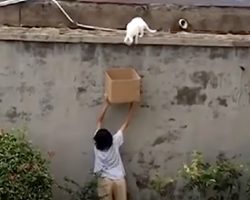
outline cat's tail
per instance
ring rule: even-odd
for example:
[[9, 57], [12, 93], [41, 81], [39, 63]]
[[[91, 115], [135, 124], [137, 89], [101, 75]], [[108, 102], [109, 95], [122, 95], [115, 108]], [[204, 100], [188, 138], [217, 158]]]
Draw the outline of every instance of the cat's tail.
[[146, 23], [145, 26], [146, 30], [150, 32], [151, 33], [156, 33], [158, 31], [156, 30], [150, 29], [148, 25]]

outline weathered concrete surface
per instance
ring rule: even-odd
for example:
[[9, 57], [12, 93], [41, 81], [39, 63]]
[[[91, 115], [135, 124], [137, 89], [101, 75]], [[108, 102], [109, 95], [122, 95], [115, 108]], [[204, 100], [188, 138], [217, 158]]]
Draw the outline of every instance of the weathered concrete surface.
[[[51, 28], [31, 28], [9, 27], [0, 27], [0, 40], [5, 41], [33, 41], [38, 42], [79, 43], [90, 43], [113, 44], [122, 44], [125, 36], [125, 31], [117, 30], [109, 32], [105, 31], [88, 31], [79, 29]], [[237, 35], [227, 34], [223, 35], [217, 34], [198, 34], [183, 32], [177, 33], [175, 34], [163, 32], [156, 32], [158, 33], [150, 34], [146, 33], [143, 38], [140, 38], [138, 44], [149, 45], [164, 45], [187, 46], [200, 46], [223, 47], [250, 47], [250, 35]]]
[[[175, 5], [169, 4], [165, 5], [127, 5], [105, 4], [88, 3], [60, 1], [61, 4], [74, 20], [80, 23], [109, 28], [124, 29], [127, 23], [135, 16], [141, 16], [147, 21], [152, 28], [160, 29], [166, 31], [176, 32], [180, 31], [178, 24], [178, 20], [181, 18], [186, 18], [190, 24], [190, 32], [224, 33], [246, 34], [250, 32], [249, 24], [250, 16], [249, 7], [224, 7], [181, 5]], [[0, 14], [0, 25], [7, 24], [14, 26], [20, 25], [28, 27], [74, 27], [51, 1], [29, 1], [29, 2], [16, 5], [13, 6], [11, 12], [7, 12], [8, 7], [0, 7], [0, 13], [6, 12], [7, 14], [2, 18]], [[18, 16], [18, 20], [13, 21], [13, 16]]]
[[15, 26], [19, 26], [20, 24], [20, 10], [18, 6], [9, 6], [4, 8], [0, 7], [0, 24], [2, 25]]
[[[156, 172], [166, 177], [174, 175], [187, 159], [189, 153], [195, 149], [200, 150], [209, 158], [216, 156], [218, 152], [225, 152], [230, 155], [242, 154], [242, 159], [249, 161], [250, 151], [249, 146], [250, 137], [249, 133], [250, 97], [250, 48], [191, 47], [165, 46], [139, 46], [127, 47], [122, 45], [94, 44], [37, 43], [25, 42], [1, 42], [0, 43], [0, 118], [1, 126], [5, 128], [26, 124], [30, 131], [32, 140], [41, 147], [44, 152], [55, 151], [55, 156], [52, 161], [52, 171], [59, 183], [65, 175], [84, 182], [93, 163], [92, 140], [92, 135], [95, 129], [95, 122], [102, 102], [103, 92], [103, 75], [106, 68], [116, 66], [120, 67], [133, 66], [143, 78], [143, 99], [126, 134], [126, 143], [122, 151], [128, 177], [130, 199], [150, 199], [146, 195], [150, 194], [152, 198], [157, 199], [147, 188], [150, 180]], [[119, 127], [126, 112], [125, 106], [114, 106], [107, 115], [105, 125], [113, 131]], [[60, 192], [56, 191], [55, 200], [65, 199]], [[242, 75], [239, 66], [243, 66], [246, 70]]]
[[[247, 0], [184, 0], [186, 1], [180, 0], [75, 0], [72, 1], [78, 2], [92, 2], [103, 3], [130, 4], [159, 4], [163, 5], [166, 4], [185, 5], [205, 6], [219, 6], [238, 7], [250, 7], [250, 2]], [[62, 0], [63, 1], [71, 1], [73, 0]]]

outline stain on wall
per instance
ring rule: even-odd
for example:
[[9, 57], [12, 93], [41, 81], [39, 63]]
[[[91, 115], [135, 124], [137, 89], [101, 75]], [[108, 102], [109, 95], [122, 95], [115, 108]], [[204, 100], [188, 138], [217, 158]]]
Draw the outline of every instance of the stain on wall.
[[7, 120], [8, 121], [12, 123], [14, 123], [18, 121], [20, 119], [26, 121], [30, 121], [31, 119], [31, 113], [23, 112], [25, 111], [18, 112], [16, 107], [12, 106], [13, 107], [8, 108], [5, 114], [5, 116]]
[[[188, 160], [189, 153], [195, 149], [204, 152], [208, 157], [212, 157], [221, 151], [234, 154], [239, 153], [249, 161], [249, 142], [250, 86], [250, 48], [179, 47], [173, 46], [135, 46], [129, 47], [122, 45], [44, 43], [20, 42], [0, 42], [0, 57], [1, 61], [0, 76], [0, 118], [1, 124], [4, 128], [25, 125], [29, 128], [32, 139], [44, 152], [53, 151], [55, 155], [52, 160], [52, 171], [57, 181], [61, 182], [65, 175], [82, 182], [88, 177], [89, 171], [93, 165], [92, 136], [96, 126], [96, 119], [100, 110], [103, 99], [104, 71], [110, 67], [134, 67], [142, 77], [142, 101], [127, 132], [122, 153], [126, 168], [128, 183], [129, 195], [132, 200], [153, 198], [157, 200], [157, 195], [148, 186], [155, 174], [168, 177], [175, 175], [184, 162]], [[115, 132], [122, 123], [127, 112], [127, 108], [124, 104], [111, 107], [105, 119], [105, 127]], [[55, 190], [55, 200], [66, 199], [62, 193]], [[242, 76], [238, 66], [244, 66], [245, 70]]]
[[194, 83], [199, 85], [202, 86], [203, 89], [207, 88], [208, 84], [210, 84], [212, 88], [216, 88], [218, 84], [217, 78], [215, 74], [211, 71], [210, 72], [202, 71], [197, 71], [192, 74], [191, 74], [190, 78]]
[[202, 93], [201, 92], [201, 87], [194, 87], [190, 88], [190, 87], [185, 86], [177, 90], [176, 100], [178, 105], [189, 105], [189, 106], [193, 105], [197, 105], [204, 104], [207, 98], [206, 94]]

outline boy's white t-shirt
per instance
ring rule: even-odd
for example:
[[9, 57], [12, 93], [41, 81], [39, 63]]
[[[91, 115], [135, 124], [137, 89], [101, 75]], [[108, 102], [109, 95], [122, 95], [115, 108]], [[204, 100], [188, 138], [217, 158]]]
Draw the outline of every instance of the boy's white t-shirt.
[[101, 177], [112, 179], [114, 180], [123, 178], [125, 176], [125, 172], [122, 160], [121, 159], [120, 152], [119, 150], [124, 141], [123, 137], [123, 133], [120, 129], [116, 134], [113, 135], [113, 144], [108, 151], [101, 151], [94, 147], [95, 156], [94, 173], [101, 173]]

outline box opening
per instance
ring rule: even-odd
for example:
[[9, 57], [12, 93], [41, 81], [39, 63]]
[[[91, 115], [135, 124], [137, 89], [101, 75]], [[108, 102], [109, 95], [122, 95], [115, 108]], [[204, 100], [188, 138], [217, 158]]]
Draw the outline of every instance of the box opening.
[[117, 80], [115, 81], [124, 80], [136, 80], [140, 79], [137, 74], [135, 70], [133, 69], [128, 69], [114, 68], [116, 69], [111, 69], [107, 70], [107, 73], [111, 80]]

